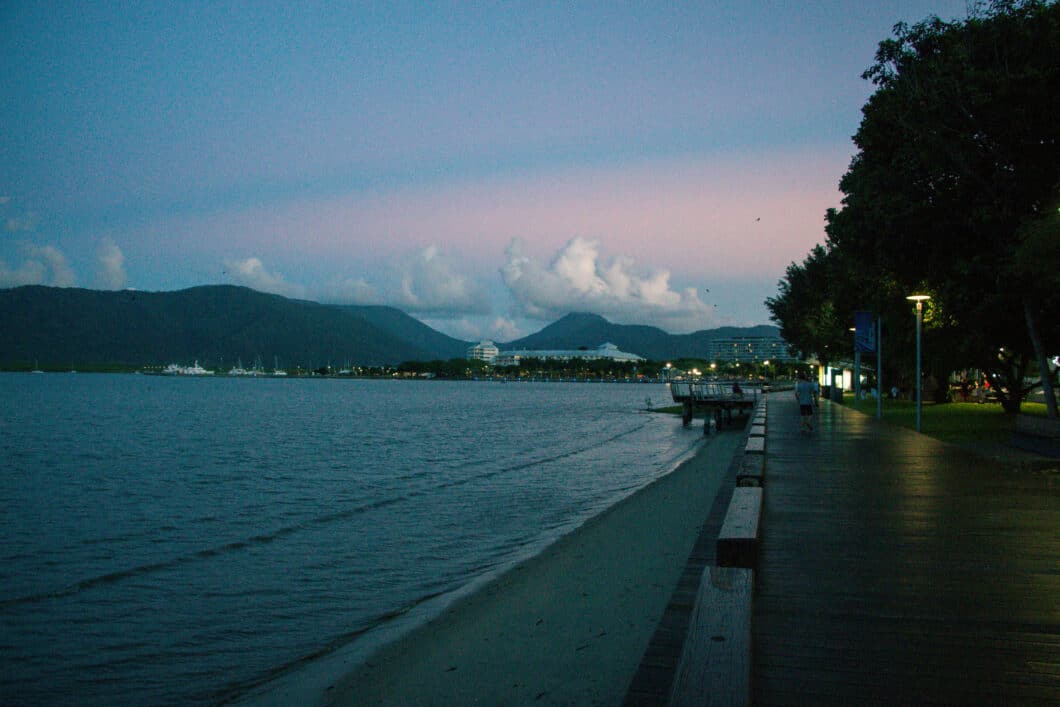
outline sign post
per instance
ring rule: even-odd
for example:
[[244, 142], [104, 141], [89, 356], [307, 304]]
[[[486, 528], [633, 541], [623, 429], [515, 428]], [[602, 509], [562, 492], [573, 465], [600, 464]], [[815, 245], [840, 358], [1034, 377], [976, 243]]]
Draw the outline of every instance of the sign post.
[[860, 370], [861, 356], [863, 352], [871, 353], [877, 351], [876, 329], [873, 325], [873, 319], [872, 312], [866, 311], [856, 311], [855, 316], [855, 377], [854, 388], [856, 401], [860, 401], [861, 381], [861, 374]]
[[877, 318], [877, 371], [876, 373], [877, 383], [876, 387], [877, 391], [877, 419], [882, 420], [883, 377], [882, 356], [882, 316]]

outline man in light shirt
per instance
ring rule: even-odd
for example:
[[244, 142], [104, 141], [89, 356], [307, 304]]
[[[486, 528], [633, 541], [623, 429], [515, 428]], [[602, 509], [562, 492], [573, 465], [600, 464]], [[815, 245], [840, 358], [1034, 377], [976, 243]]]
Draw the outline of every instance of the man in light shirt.
[[813, 431], [813, 415], [818, 403], [819, 393], [819, 387], [816, 382], [809, 381], [805, 372], [799, 371], [795, 388], [795, 393], [800, 409], [800, 431]]

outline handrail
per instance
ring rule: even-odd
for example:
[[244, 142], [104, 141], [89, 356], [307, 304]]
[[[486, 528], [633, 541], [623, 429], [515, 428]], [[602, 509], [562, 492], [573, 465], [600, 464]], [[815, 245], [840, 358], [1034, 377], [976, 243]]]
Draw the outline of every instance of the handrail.
[[672, 397], [676, 403], [688, 399], [696, 401], [728, 401], [757, 400], [760, 391], [758, 387], [745, 388], [741, 393], [733, 393], [734, 381], [671, 381], [669, 385]]

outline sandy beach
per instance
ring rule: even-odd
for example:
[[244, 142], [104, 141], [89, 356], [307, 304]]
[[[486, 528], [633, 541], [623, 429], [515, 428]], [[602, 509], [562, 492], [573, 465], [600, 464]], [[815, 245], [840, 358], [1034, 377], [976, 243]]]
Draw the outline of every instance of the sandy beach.
[[[450, 607], [442, 616], [388, 646], [322, 690], [315, 702], [328, 705], [620, 704], [687, 559], [742, 435], [725, 433], [706, 440], [697, 454], [671, 473], [617, 504], [531, 559]], [[284, 700], [284, 695], [272, 692], [264, 701]]]

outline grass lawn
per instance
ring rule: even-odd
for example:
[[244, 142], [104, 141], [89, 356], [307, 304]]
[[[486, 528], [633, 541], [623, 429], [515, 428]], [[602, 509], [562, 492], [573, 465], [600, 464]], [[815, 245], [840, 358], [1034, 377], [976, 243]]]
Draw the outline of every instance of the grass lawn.
[[[1016, 419], [1004, 413], [1000, 403], [951, 403], [938, 405], [932, 403], [922, 406], [922, 433], [945, 442], [969, 446], [1007, 447]], [[885, 422], [911, 429], [916, 428], [916, 408], [915, 401], [885, 399], [883, 403], [883, 418]], [[876, 400], [855, 401], [852, 394], [847, 394], [842, 404], [853, 407], [864, 414], [876, 416]], [[1045, 416], [1046, 410], [1044, 403], [1024, 403], [1021, 409], [1022, 413]], [[653, 411], [680, 415], [682, 411], [681, 405], [653, 408]], [[702, 413], [698, 413], [695, 418], [702, 419]]]
[[[949, 403], [945, 404], [924, 404], [922, 410], [922, 433], [946, 442], [961, 444], [1008, 444], [1015, 422], [1015, 418], [1005, 414], [1000, 404]], [[883, 400], [883, 418], [886, 422], [911, 429], [916, 427], [916, 401]], [[853, 396], [846, 396], [843, 403], [873, 417], [876, 412], [876, 400], [854, 401]], [[1021, 409], [1024, 414], [1046, 415], [1045, 405], [1041, 403], [1024, 403]]]

